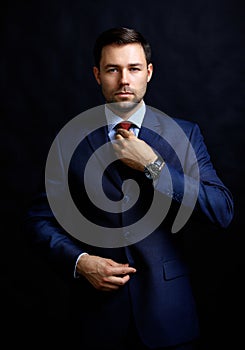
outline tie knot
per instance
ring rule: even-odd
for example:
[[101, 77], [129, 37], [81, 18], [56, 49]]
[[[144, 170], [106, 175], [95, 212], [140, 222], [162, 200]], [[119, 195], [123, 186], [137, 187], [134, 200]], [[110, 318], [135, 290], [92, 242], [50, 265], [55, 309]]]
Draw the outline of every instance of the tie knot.
[[129, 130], [132, 125], [132, 123], [128, 121], [123, 122], [119, 123], [116, 125], [116, 129], [121, 128], [128, 130]]

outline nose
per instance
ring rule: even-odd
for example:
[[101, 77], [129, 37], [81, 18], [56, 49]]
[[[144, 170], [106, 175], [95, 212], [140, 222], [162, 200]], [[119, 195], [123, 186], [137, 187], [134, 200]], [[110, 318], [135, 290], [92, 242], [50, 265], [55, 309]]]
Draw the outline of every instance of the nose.
[[126, 69], [121, 71], [120, 79], [120, 83], [123, 85], [129, 85], [129, 76], [127, 71]]

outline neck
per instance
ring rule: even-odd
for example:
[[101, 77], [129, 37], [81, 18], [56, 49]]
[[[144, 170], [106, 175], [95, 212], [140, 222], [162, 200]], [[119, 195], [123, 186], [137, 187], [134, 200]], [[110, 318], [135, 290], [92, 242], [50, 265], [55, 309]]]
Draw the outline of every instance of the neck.
[[124, 120], [127, 120], [132, 115], [142, 106], [143, 102], [143, 100], [142, 100], [138, 103], [131, 103], [125, 102], [117, 103], [119, 102], [113, 103], [111, 103], [107, 104], [107, 107], [114, 113], [120, 117]]

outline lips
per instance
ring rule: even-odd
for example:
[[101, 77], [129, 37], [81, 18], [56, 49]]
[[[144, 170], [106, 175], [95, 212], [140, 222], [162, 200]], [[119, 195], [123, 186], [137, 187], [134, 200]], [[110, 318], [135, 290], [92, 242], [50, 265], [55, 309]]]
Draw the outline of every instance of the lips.
[[118, 91], [120, 92], [116, 92], [115, 95], [130, 95], [134, 94], [130, 91]]

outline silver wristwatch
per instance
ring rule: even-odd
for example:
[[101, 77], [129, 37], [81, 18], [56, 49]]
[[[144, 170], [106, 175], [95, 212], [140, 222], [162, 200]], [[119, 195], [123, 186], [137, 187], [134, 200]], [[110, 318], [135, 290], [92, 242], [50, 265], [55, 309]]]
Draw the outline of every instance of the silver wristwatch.
[[159, 156], [158, 157], [155, 162], [153, 162], [145, 166], [144, 170], [145, 176], [149, 179], [153, 180], [153, 181], [157, 179], [160, 175], [160, 173], [164, 165], [165, 164], [163, 159]]

